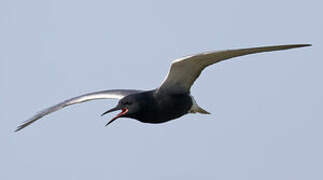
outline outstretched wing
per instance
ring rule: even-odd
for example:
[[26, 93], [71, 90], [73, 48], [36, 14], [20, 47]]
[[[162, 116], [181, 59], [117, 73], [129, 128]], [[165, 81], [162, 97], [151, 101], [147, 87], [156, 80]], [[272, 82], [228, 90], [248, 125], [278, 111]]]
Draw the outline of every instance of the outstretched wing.
[[41, 111], [29, 119], [25, 121], [20, 125], [19, 125], [15, 131], [16, 132], [22, 129], [31, 124], [42, 117], [51, 113], [59, 110], [67, 106], [92, 100], [99, 99], [120, 99], [128, 95], [138, 93], [143, 91], [137, 90], [130, 90], [118, 89], [116, 90], [108, 90], [90, 93], [76, 97], [69, 99], [50, 107]]
[[165, 90], [168, 92], [189, 92], [191, 87], [196, 79], [197, 79], [204, 68], [218, 62], [235, 57], [251, 54], [265, 52], [283, 50], [294, 48], [298, 48], [312, 45], [308, 44], [294, 44], [292, 45], [285, 45], [271, 46], [250, 48], [242, 49], [238, 49], [218, 51], [208, 52], [182, 58], [173, 61], [167, 76], [162, 84], [159, 89], [161, 91]]

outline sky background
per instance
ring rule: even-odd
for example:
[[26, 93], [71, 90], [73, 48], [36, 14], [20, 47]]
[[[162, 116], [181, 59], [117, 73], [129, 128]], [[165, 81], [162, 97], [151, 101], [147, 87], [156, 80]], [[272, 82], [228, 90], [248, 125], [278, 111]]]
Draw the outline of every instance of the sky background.
[[[147, 180], [155, 179], [258, 180], [301, 180], [305, 179], [318, 180], [323, 179], [323, 130], [323, 70], [322, 49], [323, 39], [322, 2], [315, 0], [302, 1], [286, 0], [260, 1], [256, 0], [196, 1], [153, 1], [55, 0], [0, 0], [0, 119], [0, 179], [18, 179], [49, 180], [124, 179]], [[16, 126], [42, 109], [69, 98], [93, 91], [118, 88], [149, 89], [158, 87], [166, 75], [172, 59], [205, 51], [291, 43], [312, 43], [313, 47], [246, 56], [219, 63], [205, 70], [192, 89], [192, 93], [200, 106], [212, 113], [211, 115], [190, 114], [173, 121], [159, 125], [145, 124], [129, 119], [120, 119], [107, 127], [103, 127], [115, 114], [100, 117], [101, 113], [116, 105], [117, 100], [98, 100], [70, 107], [45, 117], [31, 126], [18, 133], [13, 132]]]

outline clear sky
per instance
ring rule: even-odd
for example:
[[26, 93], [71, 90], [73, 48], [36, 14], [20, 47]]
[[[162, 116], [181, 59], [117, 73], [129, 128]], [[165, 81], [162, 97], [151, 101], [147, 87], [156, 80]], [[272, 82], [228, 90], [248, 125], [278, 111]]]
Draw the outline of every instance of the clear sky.
[[[155, 179], [260, 180], [286, 180], [323, 179], [323, 130], [323, 71], [322, 47], [323, 41], [322, 2], [317, 0], [300, 1], [290, 0], [261, 1], [257, 0], [225, 1], [179, 1], [167, 0], [159, 1], [53, 0], [0, 0], [0, 7], [0, 107], [1, 111], [0, 140], [0, 179], [8, 180], [15, 179], [51, 180], [124, 179], [147, 180]], [[99, 90], [121, 88], [148, 89], [157, 88], [167, 73], [171, 61], [180, 57], [205, 51], [291, 43], [312, 43], [313, 47], [240, 57], [214, 65], [204, 71], [192, 89], [192, 93], [200, 106], [213, 114], [209, 115], [190, 114], [170, 122], [157, 125], [145, 124], [129, 119], [120, 119], [107, 127], [103, 127], [115, 114], [100, 117], [101, 113], [116, 105], [117, 100], [99, 100], [69, 107], [44, 118], [19, 133], [13, 133], [16, 126], [40, 110], [68, 98]]]

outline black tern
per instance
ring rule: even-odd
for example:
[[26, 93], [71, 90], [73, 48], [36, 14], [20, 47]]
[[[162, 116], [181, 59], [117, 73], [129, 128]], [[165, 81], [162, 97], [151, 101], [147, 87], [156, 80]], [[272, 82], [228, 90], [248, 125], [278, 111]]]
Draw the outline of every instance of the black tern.
[[41, 111], [17, 127], [15, 131], [19, 131], [44, 116], [70, 105], [71, 105], [97, 99], [119, 99], [117, 106], [103, 113], [102, 115], [115, 111], [120, 110], [122, 111], [105, 125], [108, 125], [117, 119], [123, 117], [132, 118], [144, 123], [163, 123], [180, 117], [189, 113], [195, 113], [208, 114], [210, 113], [200, 107], [190, 93], [190, 88], [201, 73], [206, 67], [221, 61], [235, 57], [264, 52], [283, 50], [311, 46], [311, 44], [291, 44], [289, 45], [283, 45], [259, 47], [240, 49], [227, 50], [207, 52], [174, 60], [166, 77], [161, 86], [155, 89], [146, 91], [140, 90], [118, 89], [101, 91], [87, 94], [72, 98]]

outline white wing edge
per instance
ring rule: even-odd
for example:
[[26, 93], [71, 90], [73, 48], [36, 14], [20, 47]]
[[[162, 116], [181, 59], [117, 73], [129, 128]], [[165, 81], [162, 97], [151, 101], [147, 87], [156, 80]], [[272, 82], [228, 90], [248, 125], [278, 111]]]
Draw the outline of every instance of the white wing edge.
[[51, 113], [59, 110], [67, 106], [92, 100], [99, 99], [120, 99], [128, 95], [138, 93], [143, 91], [139, 90], [131, 90], [121, 89], [117, 89], [115, 90], [108, 90], [95, 92], [86, 94], [69, 99], [50, 107], [43, 110], [39, 112], [29, 119], [25, 121], [20, 125], [16, 128], [15, 132], [19, 131], [42, 117]]
[[167, 74], [161, 84], [159, 88], [159, 89], [163, 87], [170, 88], [172, 80], [170, 76], [172, 68], [173, 65], [181, 63], [184, 63], [191, 60], [199, 61], [201, 62], [196, 62], [196, 64], [200, 63], [201, 67], [200, 71], [201, 70], [202, 70], [206, 67], [218, 62], [228, 59], [232, 58], [251, 54], [267, 52], [284, 50], [303, 47], [310, 46], [312, 46], [312, 44], [285, 44], [287, 45], [282, 45], [262, 46], [249, 48], [233, 49], [224, 50], [216, 51], [208, 51], [193, 55], [186, 56], [173, 60], [171, 64], [170, 68]]

